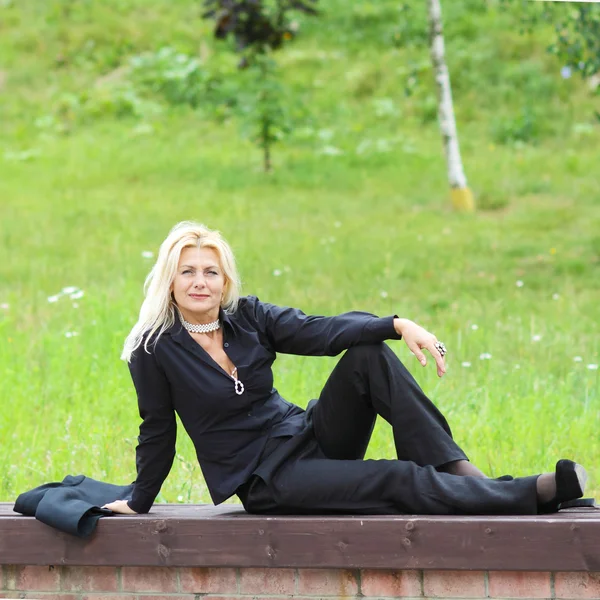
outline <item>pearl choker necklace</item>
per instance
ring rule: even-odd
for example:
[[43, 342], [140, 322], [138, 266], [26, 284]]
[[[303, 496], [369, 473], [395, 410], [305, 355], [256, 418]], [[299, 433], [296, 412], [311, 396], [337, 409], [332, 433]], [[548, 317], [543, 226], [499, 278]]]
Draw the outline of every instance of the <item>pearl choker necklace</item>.
[[210, 323], [204, 324], [193, 324], [188, 322], [181, 316], [182, 325], [190, 332], [195, 333], [208, 333], [220, 329], [220, 320], [218, 319]]

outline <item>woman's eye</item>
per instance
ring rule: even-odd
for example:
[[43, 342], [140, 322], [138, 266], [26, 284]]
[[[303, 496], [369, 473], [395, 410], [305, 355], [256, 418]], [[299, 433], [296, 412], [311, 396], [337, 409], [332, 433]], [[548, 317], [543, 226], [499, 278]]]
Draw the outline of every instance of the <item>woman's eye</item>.
[[213, 271], [209, 271], [208, 274], [213, 275], [217, 275], [217, 272]]
[[188, 274], [192, 273], [192, 271], [188, 269], [186, 270], [185, 270], [181, 273], [185, 275]]

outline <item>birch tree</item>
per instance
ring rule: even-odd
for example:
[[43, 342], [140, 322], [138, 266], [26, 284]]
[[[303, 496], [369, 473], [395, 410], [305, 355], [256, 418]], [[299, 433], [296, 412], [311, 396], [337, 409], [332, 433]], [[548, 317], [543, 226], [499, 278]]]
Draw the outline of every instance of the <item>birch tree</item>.
[[428, 4], [430, 53], [438, 90], [438, 117], [443, 140], [447, 164], [447, 169], [452, 203], [455, 209], [470, 212], [474, 211], [475, 205], [473, 195], [468, 186], [461, 159], [452, 99], [450, 79], [445, 60], [445, 50], [440, 0], [427, 0]]

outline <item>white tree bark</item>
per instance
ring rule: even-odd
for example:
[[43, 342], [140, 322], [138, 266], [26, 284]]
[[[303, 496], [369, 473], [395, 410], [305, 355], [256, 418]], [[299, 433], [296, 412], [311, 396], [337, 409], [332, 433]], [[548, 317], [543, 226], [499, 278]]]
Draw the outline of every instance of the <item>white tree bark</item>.
[[[439, 123], [442, 135], [447, 164], [448, 179], [453, 195], [453, 202], [460, 208], [472, 209], [472, 207], [459, 205], [464, 204], [473, 204], [472, 196], [469, 190], [461, 159], [455, 118], [452, 99], [450, 79], [445, 60], [445, 50], [440, 0], [427, 0], [429, 16], [429, 37], [431, 58], [438, 90], [438, 98], [439, 102], [438, 111]], [[461, 201], [458, 196], [463, 196]], [[464, 189], [464, 193], [459, 192]], [[469, 198], [465, 198], [465, 193]]]

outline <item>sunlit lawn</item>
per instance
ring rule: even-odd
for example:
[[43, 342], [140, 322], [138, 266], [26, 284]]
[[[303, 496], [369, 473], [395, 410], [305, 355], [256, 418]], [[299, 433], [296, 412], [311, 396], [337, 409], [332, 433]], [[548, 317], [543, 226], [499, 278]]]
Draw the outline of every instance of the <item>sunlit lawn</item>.
[[[578, 87], [575, 114], [554, 100], [553, 133], [532, 144], [499, 144], [493, 133], [500, 115], [482, 105], [476, 91], [458, 106], [464, 163], [476, 196], [484, 205], [497, 207], [468, 217], [449, 210], [444, 159], [435, 121], [423, 121], [416, 103], [397, 97], [398, 114], [377, 115], [377, 96], [393, 92], [389, 80], [369, 98], [347, 97], [345, 65], [313, 59], [318, 51], [310, 40], [284, 60], [297, 67], [292, 77], [327, 82], [314, 90], [312, 131], [300, 130], [275, 150], [275, 174], [263, 175], [258, 150], [241, 138], [235, 121], [219, 125], [186, 110], [167, 111], [140, 130], [138, 121], [106, 119], [76, 127], [70, 136], [44, 135], [30, 125], [42, 109], [4, 100], [13, 120], [0, 131], [0, 435], [0, 501], [12, 501], [21, 491], [77, 473], [119, 484], [135, 479], [134, 449], [139, 421], [135, 396], [126, 365], [118, 359], [122, 344], [137, 315], [142, 298], [142, 284], [162, 239], [178, 220], [196, 219], [222, 231], [236, 252], [246, 291], [270, 302], [297, 306], [310, 313], [329, 314], [358, 309], [410, 317], [435, 333], [449, 348], [447, 375], [440, 381], [431, 365], [421, 368], [400, 341], [391, 345], [450, 420], [455, 436], [474, 462], [491, 476], [532, 474], [553, 468], [557, 459], [571, 456], [590, 470], [592, 491], [600, 489], [598, 336], [600, 276], [599, 130], [588, 120], [594, 102]], [[284, 356], [276, 362], [276, 385], [285, 398], [303, 406], [319, 393], [336, 359]], [[178, 459], [158, 499], [171, 502], [209, 500], [191, 443], [180, 428]], [[382, 423], [377, 427], [368, 456], [393, 457], [392, 435]], [[367, 71], [375, 54], [356, 54], [352, 69]], [[518, 113], [520, 103], [507, 92], [505, 114]], [[386, 65], [401, 59], [391, 51], [380, 58]], [[29, 90], [25, 72], [19, 94]]]

